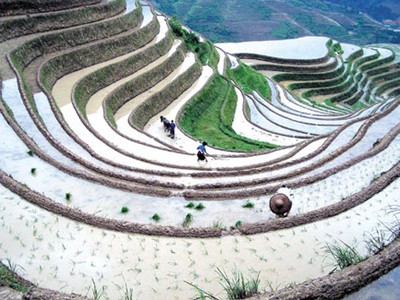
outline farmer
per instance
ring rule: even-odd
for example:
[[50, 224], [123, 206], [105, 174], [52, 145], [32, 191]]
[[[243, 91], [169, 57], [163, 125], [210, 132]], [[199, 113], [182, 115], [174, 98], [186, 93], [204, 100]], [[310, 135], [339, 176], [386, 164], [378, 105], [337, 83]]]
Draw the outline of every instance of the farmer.
[[271, 211], [276, 214], [277, 218], [282, 218], [287, 217], [292, 206], [292, 202], [287, 195], [286, 195], [282, 193], [277, 193], [271, 197], [269, 204]]
[[204, 159], [207, 163], [208, 161], [206, 157], [206, 154], [208, 154], [206, 150], [207, 142], [203, 141], [197, 148], [197, 154], [198, 160], [196, 161], [204, 161]]
[[168, 136], [172, 138], [173, 139], [175, 135], [175, 126], [176, 126], [173, 120], [171, 120], [169, 130], [170, 134]]
[[283, 184], [277, 191], [277, 193], [283, 194], [287, 196], [289, 199], [293, 200], [294, 193], [293, 192], [287, 185]]
[[163, 116], [160, 116], [160, 119], [164, 126], [164, 131], [167, 132], [170, 130], [170, 123], [168, 119]]

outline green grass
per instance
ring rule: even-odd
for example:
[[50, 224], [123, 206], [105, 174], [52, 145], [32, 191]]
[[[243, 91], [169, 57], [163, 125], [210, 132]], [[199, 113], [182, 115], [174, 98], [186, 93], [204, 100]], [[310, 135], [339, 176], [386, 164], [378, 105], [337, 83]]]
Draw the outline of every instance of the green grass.
[[16, 274], [16, 273], [20, 267], [21, 269], [21, 267], [17, 265], [10, 262], [10, 260], [6, 260], [7, 266], [2, 263], [0, 263], [0, 286], [6, 286], [23, 293], [27, 292], [34, 286], [26, 282], [25, 282], [19, 278]]
[[252, 91], [256, 91], [262, 96], [266, 99], [271, 99], [271, 91], [268, 83], [265, 77], [260, 73], [250, 67], [246, 64], [240, 63], [240, 66], [234, 69], [231, 69], [230, 66], [227, 66], [226, 73], [227, 76], [235, 81], [241, 88], [245, 93], [251, 93]]
[[325, 252], [333, 257], [335, 261], [335, 266], [336, 268], [343, 269], [349, 266], [354, 265], [364, 260], [365, 260], [366, 257], [362, 256], [355, 248], [341, 241], [342, 245], [334, 244], [326, 244], [325, 248]]
[[214, 46], [209, 42], [200, 42], [200, 39], [198, 35], [183, 28], [178, 19], [175, 16], [169, 20], [169, 24], [173, 32], [178, 38], [182, 38], [186, 45], [189, 50], [195, 53], [199, 61], [204, 65], [208, 64], [212, 60], [215, 64], [215, 53], [216, 51]]
[[235, 113], [237, 99], [233, 84], [219, 75], [215, 75], [209, 83], [196, 98], [192, 99], [184, 108], [183, 112], [180, 117], [179, 122], [180, 126], [186, 133], [199, 140], [205, 140], [210, 145], [220, 148], [232, 150], [256, 150], [276, 148], [278, 146], [265, 142], [260, 142], [243, 137], [235, 133], [231, 127]]
[[226, 272], [218, 268], [217, 267], [217, 271], [216, 271], [220, 278], [221, 284], [227, 294], [229, 300], [244, 299], [249, 297], [257, 293], [258, 293], [260, 281], [260, 273], [258, 273], [256, 278], [245, 279], [242, 273], [237, 270], [233, 270], [231, 279], [226, 273]]
[[380, 252], [385, 248], [387, 240], [386, 240], [384, 232], [377, 229], [376, 228], [376, 232], [373, 234], [374, 233], [369, 233], [369, 237], [365, 242], [367, 249], [370, 254], [374, 255]]

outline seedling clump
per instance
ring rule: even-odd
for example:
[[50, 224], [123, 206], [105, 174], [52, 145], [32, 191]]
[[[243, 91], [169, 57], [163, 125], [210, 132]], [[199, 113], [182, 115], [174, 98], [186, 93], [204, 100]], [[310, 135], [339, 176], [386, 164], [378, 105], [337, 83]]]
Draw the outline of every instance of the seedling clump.
[[31, 174], [34, 175], [36, 174], [36, 168], [31, 168]]
[[194, 208], [195, 206], [196, 205], [192, 202], [190, 202], [184, 207], [189, 208]]
[[249, 201], [241, 207], [246, 208], [253, 208], [255, 204], [253, 202]]
[[235, 224], [235, 227], [238, 228], [242, 225], [242, 221], [238, 220]]
[[71, 200], [72, 194], [68, 192], [65, 194], [65, 199], [67, 200]]
[[28, 152], [27, 150], [27, 154], [30, 156], [33, 156], [33, 152], [34, 151], [30, 150]]
[[124, 205], [121, 209], [121, 213], [127, 213], [129, 210], [129, 208], [125, 206]]
[[182, 224], [183, 227], [188, 227], [193, 220], [193, 215], [190, 213], [188, 213], [185, 217], [185, 218]]
[[160, 214], [157, 214], [157, 213], [153, 215], [152, 218], [154, 221], [158, 221], [162, 218], [158, 215]]
[[206, 207], [202, 204], [204, 203], [200, 203], [196, 205], [195, 208], [197, 210], [202, 210]]

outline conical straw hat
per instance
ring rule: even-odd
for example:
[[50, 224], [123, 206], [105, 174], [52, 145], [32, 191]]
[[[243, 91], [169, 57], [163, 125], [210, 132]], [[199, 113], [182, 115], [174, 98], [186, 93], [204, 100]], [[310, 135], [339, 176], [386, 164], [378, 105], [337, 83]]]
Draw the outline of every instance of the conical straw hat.
[[288, 213], [290, 210], [292, 206], [292, 202], [290, 200], [285, 194], [279, 193], [271, 197], [269, 205], [272, 212], [274, 212], [276, 214], [281, 214]]

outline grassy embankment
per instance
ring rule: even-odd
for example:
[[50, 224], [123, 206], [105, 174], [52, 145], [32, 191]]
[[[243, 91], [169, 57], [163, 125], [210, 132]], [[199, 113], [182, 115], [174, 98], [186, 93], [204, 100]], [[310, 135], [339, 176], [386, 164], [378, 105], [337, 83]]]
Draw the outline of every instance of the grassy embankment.
[[27, 292], [34, 286], [30, 283], [24, 280], [16, 274], [18, 268], [21, 268], [17, 265], [12, 263], [8, 260], [6, 260], [8, 264], [8, 266], [7, 266], [2, 263], [0, 263], [0, 286], [6, 286], [23, 293]]
[[269, 143], [252, 140], [237, 134], [233, 131], [232, 126], [237, 99], [233, 84], [223, 77], [219, 75], [215, 75], [208, 85], [199, 95], [186, 105], [179, 121], [181, 128], [187, 133], [200, 140], [206, 140], [210, 145], [221, 148], [232, 150], [250, 150], [271, 149], [278, 146]]
[[[220, 75], [215, 75], [200, 93], [186, 105], [179, 120], [180, 127], [188, 134], [200, 140], [206, 140], [211, 146], [232, 150], [250, 150], [271, 149], [278, 146], [269, 143], [256, 141], [236, 134], [232, 128], [237, 99], [233, 84], [225, 78]], [[172, 18], [170, 22], [171, 27], [175, 35], [183, 39], [189, 49], [196, 53], [198, 59], [203, 64], [210, 64], [215, 70], [218, 62], [218, 53], [210, 42], [201, 42], [196, 34], [185, 30], [179, 23], [176, 18]], [[263, 97], [270, 98], [270, 92], [268, 84], [263, 76], [249, 67], [242, 64], [236, 69], [227, 71], [228, 76], [235, 80], [240, 87], [246, 92], [250, 92], [256, 89]]]

